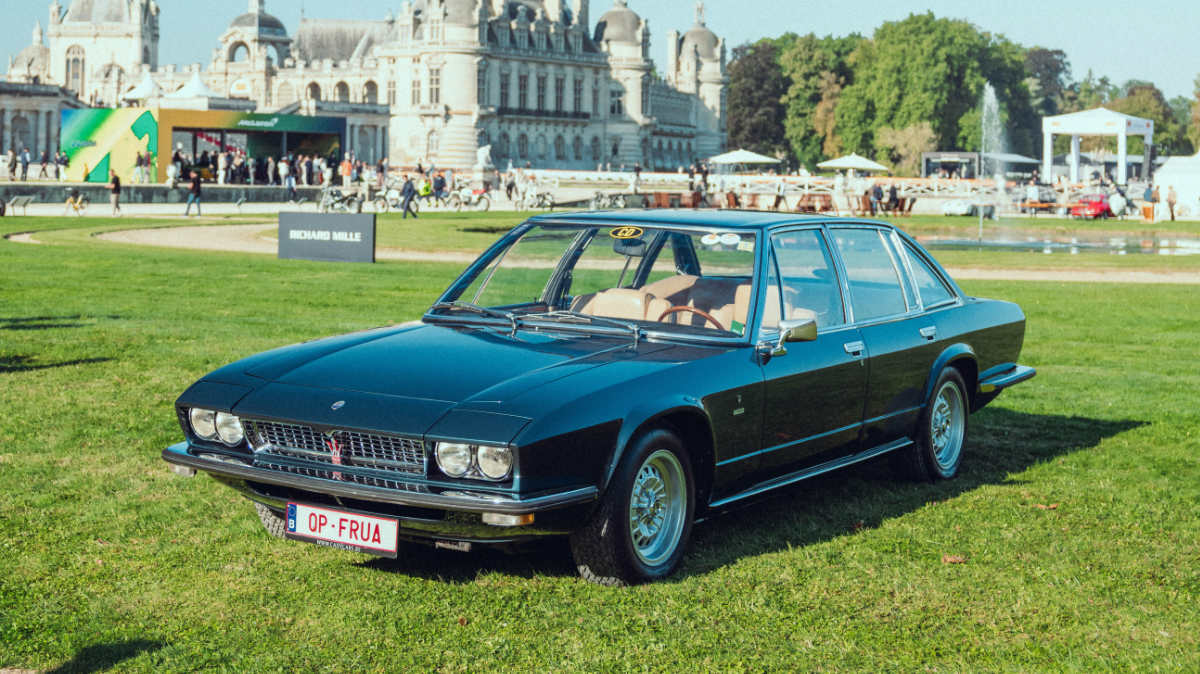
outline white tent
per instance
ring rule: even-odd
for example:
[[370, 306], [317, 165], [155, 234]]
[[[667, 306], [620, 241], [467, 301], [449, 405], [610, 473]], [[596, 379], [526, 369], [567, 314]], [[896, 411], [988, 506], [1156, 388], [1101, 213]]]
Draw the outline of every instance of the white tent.
[[157, 97], [162, 95], [162, 90], [154, 81], [151, 77], [148, 71], [144, 71], [142, 80], [134, 87], [122, 96], [122, 100], [144, 100]]
[[193, 72], [192, 78], [184, 85], [179, 89], [174, 92], [165, 95], [164, 98], [172, 99], [181, 98], [221, 98], [220, 94], [208, 88], [202, 81], [198, 72]]
[[1116, 136], [1118, 140], [1118, 150], [1116, 183], [1127, 184], [1127, 136], [1132, 135], [1143, 135], [1145, 142], [1145, 153], [1142, 166], [1149, 166], [1149, 148], [1153, 141], [1154, 124], [1152, 120], [1130, 116], [1101, 107], [1095, 109], [1043, 118], [1043, 173], [1046, 180], [1052, 177], [1053, 135], [1071, 135], [1070, 170], [1071, 183], [1079, 183], [1080, 135]]
[[1154, 184], [1160, 188], [1160, 204], [1165, 204], [1169, 188], [1174, 187], [1178, 196], [1177, 215], [1194, 216], [1200, 212], [1200, 152], [1193, 156], [1184, 156], [1170, 157], [1154, 173]]
[[862, 156], [853, 153], [850, 155], [844, 156], [818, 163], [818, 168], [833, 169], [850, 169], [862, 171], [888, 171], [887, 167]]
[[780, 160], [746, 150], [742, 149], [728, 152], [709, 158], [708, 162], [712, 164], [724, 165], [741, 164], [775, 164], [780, 163]]

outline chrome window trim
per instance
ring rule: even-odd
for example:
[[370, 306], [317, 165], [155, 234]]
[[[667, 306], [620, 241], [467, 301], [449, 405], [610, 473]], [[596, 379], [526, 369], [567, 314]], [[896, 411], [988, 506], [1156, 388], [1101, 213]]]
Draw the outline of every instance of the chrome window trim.
[[[883, 230], [887, 229], [890, 233], [895, 233], [895, 228], [889, 225], [855, 222], [845, 224], [839, 223], [827, 224], [832, 248], [836, 249], [839, 263], [841, 263], [841, 273], [844, 280], [843, 287], [848, 321], [857, 326], [866, 326], [912, 316], [916, 311], [909, 308], [909, 303], [904, 291], [904, 281], [901, 277], [901, 272], [896, 266], [896, 262]], [[860, 321], [854, 320], [848, 275], [842, 257], [840, 247], [836, 245], [836, 238], [832, 235], [835, 229], [868, 229], [876, 232], [888, 253], [898, 280], [905, 305], [905, 311], [896, 313], [873, 317]]]

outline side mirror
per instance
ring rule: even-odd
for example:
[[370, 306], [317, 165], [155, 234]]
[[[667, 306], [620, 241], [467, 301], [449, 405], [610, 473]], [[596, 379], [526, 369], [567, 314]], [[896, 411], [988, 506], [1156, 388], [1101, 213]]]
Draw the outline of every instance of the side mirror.
[[815, 318], [801, 318], [780, 321], [779, 327], [780, 331], [779, 337], [771, 355], [776, 356], [787, 355], [786, 342], [815, 341], [817, 338], [817, 324]]

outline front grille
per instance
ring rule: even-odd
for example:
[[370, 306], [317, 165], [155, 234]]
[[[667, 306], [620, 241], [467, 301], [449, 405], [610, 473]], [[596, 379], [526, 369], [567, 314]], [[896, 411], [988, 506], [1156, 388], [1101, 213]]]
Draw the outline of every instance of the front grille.
[[256, 463], [261, 463], [263, 467], [279, 470], [280, 464], [266, 460], [273, 457], [300, 459], [328, 466], [335, 471], [339, 468], [356, 467], [414, 475], [425, 475], [425, 455], [423, 443], [418, 440], [390, 435], [339, 430], [322, 433], [311, 426], [249, 419], [242, 419], [247, 439], [256, 456]]

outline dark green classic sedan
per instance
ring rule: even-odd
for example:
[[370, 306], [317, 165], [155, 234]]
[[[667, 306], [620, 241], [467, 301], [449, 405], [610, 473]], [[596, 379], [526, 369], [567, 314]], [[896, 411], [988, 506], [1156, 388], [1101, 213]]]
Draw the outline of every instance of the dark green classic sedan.
[[696, 518], [785, 485], [888, 453], [908, 476], [934, 480], [953, 478], [959, 470], [970, 413], [1036, 372], [1018, 364], [1026, 318], [1016, 304], [967, 296], [919, 244], [890, 225], [874, 222], [735, 211], [623, 211], [535, 216], [493, 245], [435, 302], [419, 322], [322, 339], [258, 354], [216, 370], [189, 387], [175, 404], [186, 440], [165, 450], [162, 457], [183, 474], [206, 471], [252, 500], [267, 531], [277, 536], [391, 557], [402, 555], [399, 541], [421, 541], [464, 551], [477, 544], [509, 544], [547, 535], [568, 535], [578, 570], [587, 580], [616, 585], [662, 578], [677, 568]]

